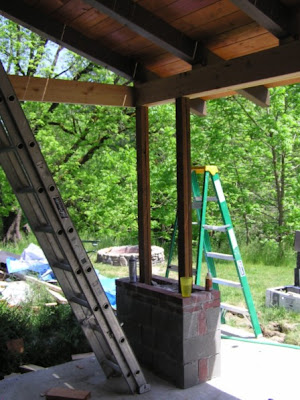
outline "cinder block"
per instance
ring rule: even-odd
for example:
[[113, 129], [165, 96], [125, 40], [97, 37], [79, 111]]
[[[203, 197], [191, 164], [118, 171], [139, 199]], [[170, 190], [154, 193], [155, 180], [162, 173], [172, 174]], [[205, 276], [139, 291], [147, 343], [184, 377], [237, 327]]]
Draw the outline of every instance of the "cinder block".
[[204, 358], [207, 358], [216, 354], [220, 353], [220, 330], [215, 333], [209, 333], [205, 335], [192, 338], [185, 341], [183, 351], [184, 355], [183, 360], [184, 364], [197, 360]]
[[215, 354], [217, 355], [208, 358], [208, 375], [207, 379], [209, 380], [220, 376], [221, 374], [221, 358], [220, 354]]
[[174, 359], [170, 359], [168, 356], [164, 355], [157, 351], [153, 351], [153, 371], [159, 376], [173, 383], [177, 386], [181, 385], [181, 381], [183, 374], [183, 364], [181, 363], [174, 362]]
[[45, 394], [47, 400], [85, 400], [90, 398], [91, 393], [87, 391], [71, 389], [69, 388], [62, 388], [58, 387], [56, 388], [52, 388], [48, 390]]
[[152, 309], [152, 320], [151, 322], [152, 326], [158, 327], [161, 331], [170, 332], [175, 336], [182, 336], [183, 328], [183, 318], [182, 314], [171, 312], [169, 308], [165, 309], [161, 307], [153, 306]]
[[208, 332], [215, 332], [215, 331], [220, 329], [220, 308], [216, 307], [218, 308], [208, 308], [206, 311], [207, 333]]
[[201, 318], [202, 314], [204, 317], [204, 323], [206, 326], [205, 314], [201, 311], [197, 312], [191, 313], [184, 313], [183, 316], [183, 337], [184, 339], [188, 339], [199, 335], [199, 322]]
[[184, 389], [194, 386], [200, 383], [199, 377], [198, 366], [198, 361], [195, 361], [184, 365], [182, 378], [181, 379], [181, 383], [180, 380], [178, 386]]
[[156, 329], [155, 334], [155, 344], [153, 349], [158, 352], [163, 356], [161, 357], [167, 357], [173, 360], [173, 361], [183, 363], [183, 340], [182, 336], [177, 336], [172, 334], [172, 332], [163, 331]]

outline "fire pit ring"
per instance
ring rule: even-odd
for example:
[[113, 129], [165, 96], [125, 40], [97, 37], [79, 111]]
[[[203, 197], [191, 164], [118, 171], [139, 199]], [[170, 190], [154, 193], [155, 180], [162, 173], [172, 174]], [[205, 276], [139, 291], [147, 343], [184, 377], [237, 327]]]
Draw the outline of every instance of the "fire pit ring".
[[[125, 246], [118, 246], [101, 249], [97, 252], [97, 262], [100, 262], [116, 266], [127, 266], [130, 258], [133, 255], [139, 263], [139, 245], [127, 245]], [[151, 246], [151, 256], [153, 265], [163, 263], [165, 259], [164, 256], [164, 248], [157, 246]]]

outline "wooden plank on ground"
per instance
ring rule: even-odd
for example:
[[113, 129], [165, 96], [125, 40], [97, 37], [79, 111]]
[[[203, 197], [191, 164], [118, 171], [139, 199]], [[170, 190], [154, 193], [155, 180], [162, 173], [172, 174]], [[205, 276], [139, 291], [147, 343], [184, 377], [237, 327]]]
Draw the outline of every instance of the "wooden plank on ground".
[[66, 298], [59, 293], [52, 290], [48, 288], [47, 289], [47, 290], [56, 300], [59, 304], [68, 304], [68, 302]]
[[40, 280], [31, 276], [25, 275], [24, 274], [24, 279], [27, 281], [33, 282], [41, 285], [47, 287], [47, 288], [52, 290], [56, 292], [62, 293], [62, 289], [60, 287], [47, 282], [43, 281]]
[[57, 388], [52, 388], [48, 390], [45, 394], [46, 400], [86, 400], [90, 398], [92, 392], [81, 390], [72, 389], [68, 388], [56, 387]]

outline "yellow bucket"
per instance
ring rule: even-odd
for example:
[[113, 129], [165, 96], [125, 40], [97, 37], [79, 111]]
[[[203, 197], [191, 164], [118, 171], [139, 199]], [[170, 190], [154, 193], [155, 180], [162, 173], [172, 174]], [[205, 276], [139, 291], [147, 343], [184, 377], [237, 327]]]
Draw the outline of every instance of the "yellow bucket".
[[181, 287], [181, 291], [182, 297], [190, 297], [192, 292], [193, 277], [181, 277], [180, 280]]

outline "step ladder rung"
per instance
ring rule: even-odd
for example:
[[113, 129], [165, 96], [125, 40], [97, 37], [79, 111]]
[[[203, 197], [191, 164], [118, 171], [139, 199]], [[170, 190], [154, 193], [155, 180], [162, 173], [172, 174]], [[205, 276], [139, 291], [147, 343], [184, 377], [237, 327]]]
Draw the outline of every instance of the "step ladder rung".
[[234, 261], [234, 259], [233, 255], [220, 253], [212, 252], [207, 252], [206, 255], [207, 257], [211, 258], [224, 260], [229, 261]]
[[233, 281], [220, 278], [212, 278], [213, 283], [219, 284], [221, 285], [233, 287], [237, 288], [241, 288], [242, 287], [240, 283], [238, 282]]
[[230, 226], [230, 224], [225, 225], [220, 226], [212, 225], [203, 225], [203, 228], [207, 230], [209, 230], [221, 232], [226, 232], [227, 230]]
[[[192, 208], [195, 209], [201, 209], [202, 205], [202, 197], [194, 197], [192, 204]], [[217, 197], [213, 196], [208, 196], [207, 199], [208, 202], [216, 202], [218, 201]]]
[[231, 305], [226, 303], [221, 303], [220, 305], [221, 309], [232, 312], [233, 313], [245, 315], [249, 316], [249, 311], [245, 308]]

